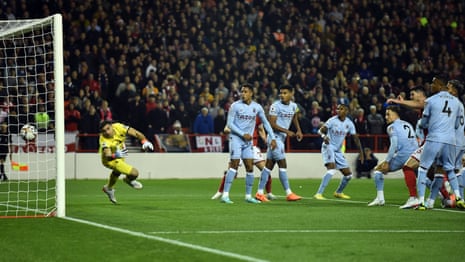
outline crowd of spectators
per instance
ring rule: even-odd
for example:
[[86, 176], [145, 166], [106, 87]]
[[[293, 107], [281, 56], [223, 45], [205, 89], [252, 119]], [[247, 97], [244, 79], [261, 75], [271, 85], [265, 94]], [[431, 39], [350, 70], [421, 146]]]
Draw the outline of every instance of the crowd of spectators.
[[0, 9], [0, 19], [22, 19], [43, 17], [57, 13], [63, 14], [66, 117], [67, 131], [96, 132], [98, 120], [113, 119], [133, 126], [149, 135], [172, 132], [174, 122], [188, 132], [194, 132], [194, 120], [204, 116], [200, 110], [206, 107], [210, 118], [208, 128], [199, 128], [221, 134], [229, 107], [238, 97], [240, 84], [246, 82], [253, 83], [256, 100], [267, 110], [270, 104], [278, 98], [278, 88], [282, 83], [295, 86], [295, 101], [301, 107], [304, 134], [316, 133], [318, 125], [334, 114], [338, 103], [348, 103], [359, 133], [384, 133], [384, 105], [388, 97], [407, 96], [411, 87], [421, 85], [427, 90], [432, 76], [441, 75], [449, 79], [463, 79], [465, 55], [465, 3], [461, 1], [428, 1], [328, 0], [324, 1], [220, 0], [159, 0], [147, 1], [123, 0], [105, 1], [101, 0], [37, 1], [2, 1], [7, 4]]

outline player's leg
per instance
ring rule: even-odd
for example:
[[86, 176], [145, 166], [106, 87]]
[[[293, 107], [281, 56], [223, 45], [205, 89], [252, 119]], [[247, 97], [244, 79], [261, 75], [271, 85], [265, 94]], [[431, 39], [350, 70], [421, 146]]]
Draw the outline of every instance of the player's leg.
[[326, 166], [327, 170], [323, 177], [317, 192], [314, 196], [315, 199], [320, 200], [324, 200], [326, 199], [323, 195], [324, 192], [331, 179], [337, 171], [336, 168], [334, 152], [328, 145], [323, 145], [321, 151], [324, 165]]
[[418, 149], [411, 155], [402, 168], [403, 173], [405, 182], [409, 192], [409, 197], [405, 204], [399, 207], [402, 209], [414, 208], [414, 207], [418, 206], [419, 202], [417, 195], [417, 191], [416, 182], [417, 184], [416, 171], [419, 166], [419, 159], [424, 148], [422, 147]]
[[350, 198], [351, 197], [343, 193], [343, 191], [348, 184], [352, 178], [352, 173], [346, 159], [341, 152], [337, 152], [336, 154], [335, 152], [335, 160], [336, 168], [340, 170], [342, 170], [341, 171], [343, 175], [341, 179], [340, 183], [338, 187], [334, 193], [335, 198], [350, 199]]
[[426, 210], [425, 199], [425, 195], [427, 180], [427, 174], [429, 169], [435, 161], [439, 153], [442, 149], [443, 144], [438, 143], [430, 141], [426, 141], [424, 145], [424, 153], [421, 154], [420, 165], [418, 169], [417, 190], [418, 197], [420, 203], [417, 208], [419, 210]]
[[[224, 190], [224, 186], [227, 172], [227, 170], [225, 170], [221, 180], [217, 191], [211, 198], [213, 200], [220, 198], [222, 195]], [[228, 169], [230, 168], [231, 164], [231, 162], [228, 162]]]
[[222, 203], [232, 204], [233, 202], [230, 200], [229, 195], [230, 190], [232, 186], [233, 181], [237, 173], [237, 171], [242, 154], [242, 140], [233, 136], [231, 138], [229, 142], [230, 156], [230, 166], [226, 174], [224, 188], [221, 200]]
[[384, 161], [382, 162], [376, 166], [374, 172], [374, 181], [377, 193], [376, 197], [373, 201], [368, 204], [368, 206], [384, 206], [385, 202], [384, 193], [384, 175], [385, 173], [386, 175], [390, 168], [390, 163], [386, 162], [388, 161]]
[[139, 171], [135, 168], [127, 163], [123, 161], [119, 161], [116, 165], [115, 170], [119, 172], [119, 173], [126, 174], [125, 178], [122, 180], [131, 187], [135, 189], [141, 189], [144, 187], [143, 186], [140, 182], [135, 179], [137, 179], [139, 175]]
[[289, 201], [297, 201], [302, 199], [302, 197], [292, 192], [288, 178], [287, 171], [287, 162], [285, 158], [278, 160], [279, 174], [279, 178], [284, 189], [286, 193], [286, 200]]
[[265, 202], [269, 201], [265, 195], [264, 194], [264, 190], [269, 178], [270, 178], [271, 174], [271, 170], [272, 170], [276, 162], [272, 159], [272, 155], [268, 151], [266, 160], [265, 165], [261, 171], [261, 173], [258, 187], [257, 192], [255, 196], [256, 199], [262, 201], [260, 202]]
[[251, 150], [250, 149], [250, 154], [245, 150], [243, 156], [244, 154], [244, 156], [243, 160], [246, 171], [245, 186], [245, 201], [249, 203], [257, 204], [262, 202], [256, 199], [257, 198], [252, 197], [252, 191], [254, 182], [253, 165], [253, 154]]
[[120, 173], [114, 170], [113, 170], [110, 175], [109, 179], [106, 185], [103, 186], [102, 190], [108, 197], [111, 202], [115, 204], [117, 203], [117, 201], [115, 197], [115, 189], [113, 188], [117, 181], [120, 175]]

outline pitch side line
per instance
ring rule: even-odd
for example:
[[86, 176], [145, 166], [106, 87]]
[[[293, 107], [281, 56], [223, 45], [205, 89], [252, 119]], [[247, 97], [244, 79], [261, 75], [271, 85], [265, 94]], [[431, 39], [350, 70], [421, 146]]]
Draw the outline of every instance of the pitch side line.
[[256, 233], [465, 233], [465, 230], [320, 230], [315, 230], [239, 230], [235, 231], [231, 230], [219, 231], [167, 231], [153, 232], [149, 232], [150, 234], [159, 235], [166, 234], [164, 235], [173, 234], [234, 234], [240, 234], [247, 233], [245, 234]]
[[191, 244], [179, 241], [146, 234], [139, 232], [132, 231], [120, 228], [110, 226], [76, 218], [68, 217], [64, 217], [63, 219], [85, 224], [101, 228], [134, 236], [162, 242], [178, 246], [180, 246], [209, 253], [216, 254], [222, 256], [229, 257], [245, 261], [256, 262], [267, 262], [269, 261], [251, 257], [229, 252], [211, 248]]

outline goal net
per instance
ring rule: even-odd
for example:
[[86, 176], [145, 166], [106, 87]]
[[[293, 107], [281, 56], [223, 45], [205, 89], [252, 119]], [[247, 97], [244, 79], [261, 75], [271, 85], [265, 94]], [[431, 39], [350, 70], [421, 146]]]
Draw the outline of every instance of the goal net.
[[[0, 217], [30, 217], [65, 216], [64, 139], [63, 62], [62, 17], [58, 14], [42, 19], [20, 20], [0, 20], [0, 174]], [[33, 127], [21, 129], [26, 125]]]

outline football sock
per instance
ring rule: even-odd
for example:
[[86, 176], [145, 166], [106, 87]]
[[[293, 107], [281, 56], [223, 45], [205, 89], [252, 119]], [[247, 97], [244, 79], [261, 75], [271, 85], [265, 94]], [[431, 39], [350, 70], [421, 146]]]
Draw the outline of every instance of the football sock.
[[407, 166], [405, 166], [402, 168], [406, 185], [408, 188], [410, 196], [416, 197], [417, 196], [416, 179], [415, 171], [411, 168]]
[[258, 187], [258, 193], [263, 194], [265, 186], [266, 185], [268, 180], [270, 176], [271, 171], [267, 168], [266, 167], [262, 170], [261, 174]]
[[[229, 192], [231, 188], [232, 184], [232, 183], [237, 172], [238, 171], [232, 168], [229, 168], [227, 173], [226, 175], [224, 188], [223, 193]], [[223, 196], [224, 198], [224, 195]]]
[[325, 189], [329, 183], [333, 175], [334, 175], [336, 171], [335, 169], [331, 169], [327, 171], [327, 172], [324, 176], [320, 184], [319, 188], [317, 192], [319, 194], [323, 194], [323, 193]]
[[457, 177], [455, 172], [453, 171], [455, 170], [449, 170], [451, 171], [447, 171], [447, 178], [452, 189], [455, 195], [460, 197], [461, 195], [460, 191], [459, 190], [459, 185]]
[[342, 193], [345, 188], [351, 179], [352, 178], [352, 174], [351, 174], [347, 176], [344, 176], [342, 177], [339, 185], [336, 191], [336, 193]]
[[246, 188], [245, 193], [246, 191], [246, 196], [247, 198], [251, 197], [252, 190], [254, 182], [254, 177], [253, 173], [246, 172]]
[[437, 197], [439, 193], [441, 186], [442, 188], [444, 178], [442, 174], [435, 174], [434, 180], [432, 182], [430, 189], [430, 194], [428, 198], [434, 201]]
[[0, 166], [0, 173], [3, 174], [5, 173], [4, 168], [4, 163], [1, 163]]
[[465, 173], [464, 175], [462, 171], [460, 174], [460, 175], [457, 176], [457, 178], [459, 182], [459, 190], [461, 194], [461, 198], [464, 199], [465, 199], [464, 193], [465, 185]]
[[383, 191], [384, 189], [384, 175], [383, 173], [379, 171], [375, 171], [374, 174], [374, 180], [377, 191]]
[[117, 182], [120, 175], [120, 173], [115, 172], [114, 170], [110, 175], [110, 177], [107, 185], [109, 189], [112, 189], [113, 187], [116, 183]]
[[290, 194], [288, 192], [292, 191], [290, 189], [287, 173], [287, 169], [285, 168], [279, 168], [279, 178], [283, 187], [283, 188], [286, 192], [286, 194]]
[[424, 198], [426, 189], [427, 171], [426, 169], [420, 166], [418, 169], [418, 176], [417, 183], [418, 197], [420, 201], [420, 203], [424, 204]]
[[265, 187], [267, 193], [271, 193], [272, 191], [272, 180], [271, 173], [268, 178], [268, 180]]

